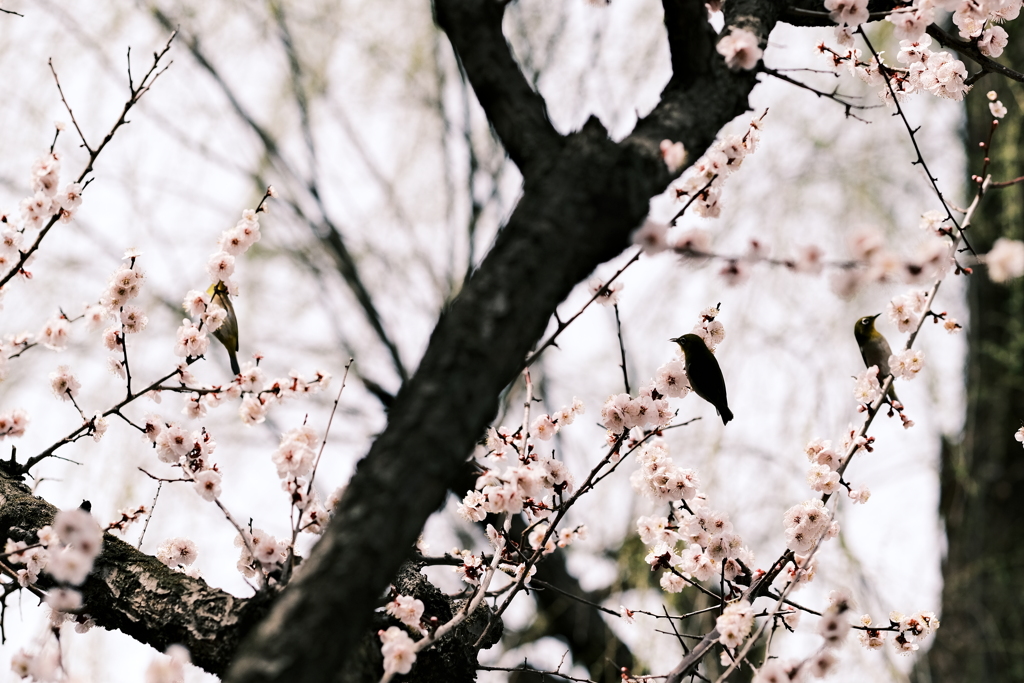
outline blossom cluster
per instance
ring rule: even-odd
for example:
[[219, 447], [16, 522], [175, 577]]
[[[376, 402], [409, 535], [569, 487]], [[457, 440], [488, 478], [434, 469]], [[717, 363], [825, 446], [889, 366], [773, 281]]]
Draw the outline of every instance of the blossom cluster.
[[880, 369], [874, 365], [869, 367], [855, 378], [854, 390], [853, 391], [854, 397], [858, 404], [864, 405], [868, 405], [872, 404], [882, 396], [881, 384], [878, 377]]
[[[290, 372], [288, 376], [276, 378], [268, 381], [264, 372], [255, 361], [248, 361], [240, 367], [240, 373], [226, 385], [199, 385], [189, 370], [189, 364], [185, 362], [179, 364], [177, 373], [184, 399], [183, 414], [193, 419], [205, 417], [210, 409], [214, 409], [238, 398], [242, 398], [238, 410], [241, 421], [249, 426], [263, 423], [269, 410], [275, 405], [288, 399], [317, 393], [330, 385], [331, 375], [318, 370], [312, 379], [307, 380], [296, 371]], [[191, 329], [202, 335], [203, 343], [209, 344], [205, 332], [194, 325]], [[159, 393], [153, 392], [152, 397], [159, 401]], [[186, 325], [191, 325], [191, 321], [185, 321]]]
[[[707, 218], [717, 218], [722, 212], [721, 199], [723, 186], [727, 178], [738, 170], [746, 157], [756, 149], [760, 136], [764, 114], [750, 121], [750, 126], [744, 135], [727, 135], [717, 140], [708, 149], [686, 172], [675, 187], [676, 197], [681, 199], [684, 197], [693, 198], [693, 208], [697, 215]], [[725, 40], [719, 43], [719, 50]]]
[[21, 259], [21, 249], [26, 231], [39, 229], [56, 216], [63, 222], [69, 222], [82, 202], [82, 186], [76, 182], [68, 183], [60, 190], [61, 156], [52, 152], [34, 161], [30, 173], [30, 186], [33, 194], [21, 200], [19, 207], [20, 221], [15, 216], [0, 212], [0, 273], [7, 274]]
[[[610, 396], [602, 407], [601, 422], [610, 432], [618, 433], [625, 429], [667, 426], [674, 415], [666, 398], [652, 382], [641, 387], [637, 396], [633, 397], [625, 393]], [[673, 381], [678, 382], [681, 378], [677, 375], [673, 375]], [[685, 386], [689, 388], [688, 380]]]
[[990, 279], [996, 282], [1004, 282], [1024, 275], [1024, 242], [1001, 237], [995, 241], [989, 253], [984, 257]]
[[886, 310], [887, 317], [897, 326], [899, 331], [903, 333], [911, 331], [917, 328], [928, 307], [928, 292], [922, 291], [916, 291], [908, 294], [895, 296], [887, 305]]
[[[50, 609], [50, 624], [55, 629], [67, 620], [74, 620], [77, 632], [85, 632], [94, 625], [93, 620], [83, 613], [83, 595], [75, 588], [86, 581], [103, 546], [103, 529], [85, 509], [77, 508], [57, 513], [51, 525], [44, 526], [34, 533], [34, 539], [15, 541], [9, 538], [3, 550], [7, 560], [15, 569], [15, 578], [22, 587], [37, 583], [40, 572], [45, 572], [59, 585], [47, 591], [45, 601]], [[60, 655], [57, 649], [44, 645], [35, 653], [21, 648], [12, 658], [11, 665], [13, 671], [22, 678], [32, 677], [36, 680], [56, 680], [54, 676], [60, 667]]]
[[863, 227], [852, 232], [848, 240], [848, 249], [858, 267], [845, 269], [837, 274], [833, 282], [833, 288], [839, 296], [850, 297], [861, 285], [872, 282], [887, 282], [899, 280], [912, 285], [933, 281], [944, 276], [954, 265], [951, 239], [928, 239], [923, 242], [914, 256], [901, 258], [886, 248], [884, 238], [878, 230], [872, 227]]
[[834, 521], [830, 512], [825, 506], [821, 499], [814, 499], [792, 506], [784, 515], [785, 538], [787, 547], [800, 555], [805, 555], [813, 549], [820, 539], [836, 537], [839, 531], [838, 522]]
[[487, 514], [511, 513], [516, 514], [525, 511], [532, 516], [543, 518], [552, 510], [554, 494], [569, 495], [574, 491], [574, 479], [563, 462], [553, 457], [540, 455], [531, 448], [527, 454], [519, 457], [515, 465], [507, 467], [503, 472], [491, 469], [487, 470], [478, 477], [475, 488], [467, 493], [457, 509], [459, 514], [470, 521], [479, 522], [486, 518]]
[[[530, 434], [542, 440], [550, 440], [561, 428], [572, 424], [576, 416], [585, 413], [585, 408], [581, 400], [574, 397], [572, 405], [563, 407], [552, 415], [543, 414], [534, 419], [530, 427]], [[492, 444], [488, 443], [495, 448], [494, 453], [501, 449], [503, 453], [508, 454], [509, 444], [506, 440], [508, 436], [506, 429], [504, 439], [499, 438]], [[494, 431], [494, 436], [498, 437], [498, 432]]]
[[198, 569], [192, 566], [198, 556], [198, 551], [194, 542], [185, 538], [173, 538], [167, 540], [157, 548], [156, 556], [158, 560], [171, 569], [181, 572], [198, 579]]
[[[287, 560], [289, 553], [289, 546], [283, 541], [279, 541], [272, 535], [261, 529], [255, 528], [250, 533], [246, 532], [246, 538], [240, 535], [235, 537], [234, 545], [240, 548], [240, 556], [236, 566], [240, 573], [247, 578], [257, 577], [259, 569], [269, 572], [279, 567]], [[252, 549], [250, 553], [250, 544]]]
[[671, 502], [692, 500], [696, 494], [700, 483], [696, 472], [691, 469], [682, 468], [674, 464], [669, 452], [668, 444], [664, 439], [656, 438], [647, 442], [637, 452], [636, 459], [639, 466], [630, 477], [631, 484], [637, 493], [656, 502]]
[[735, 27], [730, 27], [729, 33], [720, 37], [716, 46], [718, 53], [724, 57], [727, 66], [733, 71], [750, 70], [757, 66], [763, 55], [763, 51], [760, 46], [758, 38], [754, 33], [747, 29]]
[[157, 456], [160, 461], [180, 467], [187, 478], [192, 481], [196, 491], [203, 499], [212, 502], [221, 496], [222, 477], [216, 465], [209, 460], [217, 445], [211, 434], [204, 428], [191, 432], [177, 423], [166, 423], [158, 415], [146, 415], [143, 427], [145, 436], [155, 445]]
[[1002, 119], [1007, 115], [1008, 111], [1006, 107], [998, 98], [998, 93], [995, 91], [990, 91], [986, 94], [989, 101], [989, 106], [990, 112], [995, 119]]
[[752, 605], [746, 600], [739, 600], [728, 605], [716, 620], [716, 628], [719, 632], [719, 642], [725, 646], [734, 649], [740, 646], [751, 630], [754, 622], [754, 611]]
[[[948, 0], [939, 6], [954, 10], [952, 21], [959, 28], [960, 36], [966, 40], [977, 39], [979, 50], [987, 56], [994, 58], [999, 57], [1008, 42], [1008, 34], [998, 23], [1014, 20], [1019, 16], [1022, 6], [1022, 0]], [[928, 0], [917, 0], [923, 2]]]
[[13, 438], [22, 436], [25, 433], [29, 420], [27, 412], [21, 409], [14, 409], [0, 414], [0, 440], [9, 436]]
[[924, 356], [923, 351], [916, 349], [906, 349], [891, 355], [888, 360], [890, 370], [895, 377], [907, 380], [913, 379], [924, 368]]
[[880, 649], [884, 644], [884, 635], [886, 631], [895, 630], [897, 635], [893, 638], [893, 645], [898, 653], [908, 655], [919, 649], [919, 642], [939, 628], [940, 622], [934, 613], [929, 611], [919, 611], [907, 616], [895, 610], [889, 614], [889, 626], [872, 628], [872, 617], [867, 613], [860, 618], [860, 625], [865, 628], [861, 631], [859, 638], [861, 644], [869, 649]]
[[[525, 514], [532, 524], [527, 539], [531, 547], [544, 555], [586, 537], [586, 527], [581, 525], [571, 529], [556, 529], [551, 526], [549, 518], [575, 489], [574, 478], [562, 461], [538, 451], [538, 442], [548, 440], [560, 429], [573, 423], [576, 416], [584, 412], [584, 405], [575, 397], [573, 402], [552, 414], [543, 414], [533, 420], [527, 433], [523, 433], [525, 426], [514, 432], [504, 426], [489, 430], [482, 459], [490, 463], [478, 462], [485, 469], [478, 478], [473, 490], [469, 491], [457, 507], [458, 514], [471, 522], [481, 522], [490, 514]], [[518, 580], [532, 576], [536, 566], [532, 563], [509, 562], [503, 552], [505, 543], [500, 533], [488, 524], [487, 534], [494, 550], [505, 558], [499, 568]], [[452, 554], [463, 559], [462, 564], [454, 568], [464, 581], [473, 585], [479, 584], [487, 570], [481, 557], [469, 551], [455, 548]]]
[[805, 447], [805, 452], [811, 464], [807, 476], [807, 480], [812, 490], [828, 494], [834, 493], [840, 486], [841, 477], [838, 470], [842, 462], [842, 456], [835, 451], [832, 447], [831, 441], [818, 439], [814, 439]]
[[487, 514], [511, 513], [516, 514], [524, 511], [538, 519], [546, 517], [552, 509], [555, 495], [563, 496], [572, 494], [575, 486], [573, 477], [563, 462], [551, 456], [538, 453], [534, 438], [546, 441], [564, 426], [571, 425], [577, 415], [582, 414], [585, 409], [581, 401], [574, 398], [573, 403], [550, 415], [544, 413], [533, 420], [528, 438], [503, 426], [489, 430], [486, 442], [486, 458], [496, 467], [486, 469], [478, 478], [474, 489], [468, 492], [457, 508], [458, 513], [467, 520], [478, 522], [486, 518]]
[[422, 631], [422, 627], [421, 622], [425, 607], [423, 602], [415, 597], [403, 595], [397, 595], [394, 600], [388, 603], [386, 607], [387, 613], [409, 627]]
[[99, 525], [91, 515], [84, 510], [78, 508], [57, 513], [51, 526], [45, 526], [36, 532], [37, 542], [32, 544], [21, 541], [8, 540], [4, 550], [13, 564], [24, 565], [16, 572], [19, 583], [23, 586], [35, 583], [43, 570], [59, 583], [75, 586], [83, 584], [92, 569], [93, 563], [102, 550], [103, 533]]
[[[700, 482], [695, 470], [682, 468], [673, 463], [664, 439], [654, 438], [637, 450], [638, 469], [631, 475], [631, 484], [637, 493], [657, 503], [668, 502], [671, 506], [670, 516], [653, 515], [640, 517], [637, 522], [637, 531], [643, 544], [653, 547], [645, 558], [652, 570], [666, 569], [660, 580], [661, 587], [668, 592], [681, 592], [692, 580], [706, 581], [720, 575], [731, 581], [744, 572], [743, 563], [752, 563], [753, 555], [743, 544], [727, 515], [709, 508], [704, 494], [699, 491]], [[679, 541], [685, 542], [685, 549], [677, 553]]]
[[844, 52], [838, 52], [819, 42], [817, 50], [827, 56], [834, 69], [838, 70], [845, 66], [849, 73], [869, 85], [878, 88], [878, 97], [887, 104], [904, 101], [907, 96], [920, 92], [926, 92], [938, 97], [960, 101], [972, 87], [966, 84], [968, 73], [962, 61], [953, 58], [951, 53], [944, 51], [933, 52], [929, 48], [932, 41], [930, 36], [923, 34], [911, 39], [901, 40], [897, 61], [904, 66], [898, 67], [881, 63], [874, 56], [868, 61], [862, 61], [862, 50], [850, 47]]
[[[237, 289], [230, 279], [234, 271], [235, 258], [241, 255], [260, 240], [261, 235], [257, 210], [247, 209], [242, 212], [242, 216], [235, 226], [224, 231], [218, 241], [219, 251], [213, 254], [208, 261], [207, 270], [213, 284], [224, 282], [228, 287], [229, 292], [235, 294]], [[268, 196], [273, 196], [272, 188], [268, 190]], [[259, 211], [265, 211], [264, 207]]]
[[387, 629], [378, 631], [378, 636], [382, 642], [382, 652], [384, 659], [383, 663], [385, 675], [390, 676], [396, 674], [408, 674], [416, 660], [416, 643], [407, 632], [396, 626], [392, 626]]
[[[725, 513], [712, 510], [707, 504], [704, 494], [697, 491], [688, 505], [672, 506], [672, 519], [656, 516], [639, 518], [637, 527], [642, 541], [646, 544], [656, 543], [645, 559], [653, 570], [660, 568], [672, 570], [663, 574], [660, 580], [661, 587], [668, 592], [681, 592], [692, 580], [707, 581], [722, 575], [729, 582], [744, 573], [743, 563], [749, 565], [754, 559], [752, 552], [745, 546]], [[679, 541], [684, 541], [687, 547], [677, 554], [676, 549]]]
[[311, 487], [309, 477], [314, 472], [316, 464], [316, 446], [320, 444], [320, 440], [313, 429], [305, 425], [286, 432], [282, 437], [279, 446], [272, 456], [278, 475], [282, 480], [282, 488], [288, 493], [293, 507], [300, 512], [297, 530], [311, 533], [320, 533], [329, 514], [315, 489]]

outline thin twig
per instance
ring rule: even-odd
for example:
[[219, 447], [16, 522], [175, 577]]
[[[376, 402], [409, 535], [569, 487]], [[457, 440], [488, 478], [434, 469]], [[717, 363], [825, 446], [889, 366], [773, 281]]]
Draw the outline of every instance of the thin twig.
[[914, 129], [910, 124], [895, 92], [890, 75], [891, 69], [885, 65], [868, 38], [862, 26], [856, 29], [868, 47], [878, 65], [879, 73], [883, 76], [897, 112], [908, 132], [917, 157], [911, 165], [920, 165], [924, 171], [934, 191], [947, 214], [947, 219], [951, 221], [958, 231], [965, 246], [972, 254], [977, 255], [967, 239], [962, 227], [956, 220], [937, 183], [937, 178], [933, 175], [928, 167], [916, 138], [916, 134], [921, 128]]
[[669, 223], [671, 226], [675, 226], [678, 220], [697, 199], [711, 187], [714, 182], [718, 179], [719, 175], [716, 173], [711, 177], [703, 187], [692, 195], [687, 202], [672, 218]]
[[532, 579], [531, 585], [553, 590], [569, 598], [578, 602], [592, 607], [598, 610], [620, 618], [623, 616], [619, 611], [611, 609], [597, 603], [593, 602], [562, 589], [555, 585], [538, 579]]
[[[32, 457], [23, 465], [19, 469], [18, 473], [25, 473], [43, 459], [53, 456], [55, 451], [61, 447], [75, 441], [83, 436], [87, 435], [87, 431], [90, 427], [90, 422], [86, 421], [83, 425], [38, 454]], [[106, 417], [113, 414], [119, 414], [120, 409], [140, 397], [145, 395], [151, 390], [160, 386], [162, 382], [177, 374], [179, 370], [175, 370], [157, 380], [138, 393], [127, 397], [103, 413], [100, 417]]]
[[1024, 182], [1024, 176], [1021, 176], [1012, 180], [999, 182], [991, 182], [989, 186], [992, 188], [1003, 188], [1007, 187]]
[[311, 492], [319, 463], [326, 445], [327, 438], [331, 428], [340, 400], [343, 391], [345, 387], [350, 368], [355, 360], [350, 357], [345, 367], [340, 387], [326, 426], [324, 436], [314, 464], [307, 489], [307, 495]]
[[591, 679], [577, 678], [555, 671], [542, 671], [525, 666], [525, 665], [513, 668], [487, 666], [478, 664], [476, 668], [483, 671], [523, 672], [535, 674], [539, 676], [543, 676], [547, 675], [554, 676], [579, 683], [597, 683]]
[[761, 64], [757, 70], [815, 94], [817, 97], [829, 99], [838, 103], [844, 107], [846, 117], [855, 119], [864, 123], [870, 123], [870, 122], [854, 114], [852, 109], [869, 109], [878, 107], [881, 105], [867, 105], [855, 104], [846, 100], [844, 95], [840, 95], [836, 89], [831, 93], [819, 90], [807, 84], [792, 78], [777, 70], [766, 67]]
[[259, 578], [259, 584], [261, 588], [265, 585], [266, 578], [262, 570], [262, 566], [257, 557], [250, 533], [240, 525], [236, 521], [227, 509], [221, 502], [219, 498], [215, 498], [213, 501], [222, 512], [231, 525], [237, 530], [243, 542], [253, 561], [261, 565], [257, 575]]
[[533, 364], [543, 351], [554, 344], [559, 335], [587, 309], [593, 302], [606, 293], [608, 286], [613, 282], [628, 268], [639, 259], [643, 252], [642, 248], [636, 252], [625, 265], [616, 272], [584, 305], [581, 309], [568, 320], [563, 322], [559, 320], [556, 312], [555, 317], [558, 322], [556, 330], [531, 354], [527, 358], [524, 363], [523, 368], [528, 367]]
[[165, 478], [153, 474], [141, 467], [137, 467], [138, 470], [150, 478], [160, 483], [193, 482], [195, 479], [186, 477], [180, 478]]
[[140, 549], [151, 519], [152, 519], [158, 499], [162, 489], [163, 481], [158, 481], [158, 485], [149, 513], [146, 518], [145, 522], [137, 543], [135, 548]]
[[627, 369], [626, 360], [626, 354], [624, 346], [619, 309], [617, 304], [613, 304], [617, 329], [617, 334], [621, 360], [621, 366], [626, 394], [630, 394], [630, 386]]
[[86, 139], [84, 134], [79, 125], [71, 107], [64, 95], [58, 76], [56, 72], [51, 57], [48, 61], [48, 65], [54, 78], [56, 86], [63, 104], [68, 112], [74, 126], [79, 135], [82, 145], [92, 156], [93, 152]]

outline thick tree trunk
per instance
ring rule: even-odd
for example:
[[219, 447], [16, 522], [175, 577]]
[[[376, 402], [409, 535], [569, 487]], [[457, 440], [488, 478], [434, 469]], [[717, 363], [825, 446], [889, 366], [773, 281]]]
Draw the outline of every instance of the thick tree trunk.
[[[918, 665], [919, 681], [1024, 681], [1024, 594], [1019, 581], [1024, 569], [1024, 498], [1019, 494], [1024, 483], [1024, 452], [1013, 436], [1024, 420], [1024, 278], [1000, 285], [990, 281], [983, 267], [970, 277], [966, 423], [962, 443], [943, 448], [941, 506], [948, 539], [948, 553], [943, 570], [942, 626], [928, 654]], [[1024, 98], [1024, 85], [996, 76], [987, 76], [974, 87], [996, 90], [1009, 110], [995, 134], [990, 169], [994, 182], [1024, 176], [1024, 117], [1020, 114]], [[989, 191], [971, 230], [970, 241], [979, 253], [987, 252], [997, 237], [1024, 238], [1024, 184]], [[979, 173], [985, 157], [977, 142], [986, 139], [993, 119], [984, 96], [969, 97], [967, 142], [971, 173]], [[1018, 70], [1024, 67], [1024, 30], [1011, 24], [1009, 44], [1000, 62]]]

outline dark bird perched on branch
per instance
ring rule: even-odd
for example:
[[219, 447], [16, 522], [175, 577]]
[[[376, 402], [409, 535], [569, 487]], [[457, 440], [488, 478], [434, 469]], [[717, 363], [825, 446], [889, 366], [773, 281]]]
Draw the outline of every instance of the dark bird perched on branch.
[[692, 390], [700, 397], [714, 406], [723, 420], [723, 424], [727, 424], [734, 416], [727, 404], [726, 388], [723, 375], [716, 357], [707, 347], [703, 339], [695, 334], [688, 334], [669, 340], [678, 344], [684, 353], [686, 373]]

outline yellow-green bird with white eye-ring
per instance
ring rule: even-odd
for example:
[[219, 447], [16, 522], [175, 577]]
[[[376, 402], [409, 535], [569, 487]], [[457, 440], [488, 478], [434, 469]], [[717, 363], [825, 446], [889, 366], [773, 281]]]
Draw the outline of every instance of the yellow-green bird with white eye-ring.
[[678, 344], [683, 352], [685, 369], [692, 391], [714, 406], [725, 424], [734, 418], [732, 411], [728, 408], [725, 382], [719, 363], [700, 336], [691, 333], [669, 340]]
[[222, 323], [213, 333], [214, 337], [218, 339], [228, 352], [232, 371], [236, 376], [241, 373], [237, 357], [237, 353], [239, 349], [238, 332], [238, 324], [236, 314], [228, 292], [227, 286], [223, 281], [219, 281], [210, 287], [207, 293], [211, 298], [211, 302], [225, 309], [226, 317]]
[[[888, 359], [892, 354], [890, 346], [885, 338], [875, 327], [875, 321], [881, 314], [862, 317], [856, 322], [854, 330], [856, 340], [866, 367], [878, 366], [878, 382], [882, 384], [891, 373]], [[891, 402], [899, 402], [892, 383], [891, 383], [887, 395]]]

